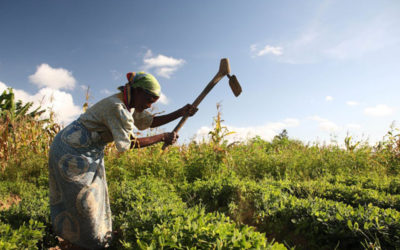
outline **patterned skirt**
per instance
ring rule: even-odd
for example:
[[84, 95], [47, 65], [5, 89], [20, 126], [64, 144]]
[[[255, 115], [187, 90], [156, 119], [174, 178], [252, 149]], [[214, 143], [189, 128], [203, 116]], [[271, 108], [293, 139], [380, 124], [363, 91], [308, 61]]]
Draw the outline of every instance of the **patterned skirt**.
[[52, 225], [56, 234], [72, 243], [85, 248], [94, 249], [107, 247], [112, 235], [112, 226], [107, 184], [106, 180], [104, 162], [104, 149], [105, 145], [97, 132], [91, 132], [84, 127], [79, 121], [75, 121], [69, 125], [57, 134], [50, 148], [49, 161], [50, 208]]

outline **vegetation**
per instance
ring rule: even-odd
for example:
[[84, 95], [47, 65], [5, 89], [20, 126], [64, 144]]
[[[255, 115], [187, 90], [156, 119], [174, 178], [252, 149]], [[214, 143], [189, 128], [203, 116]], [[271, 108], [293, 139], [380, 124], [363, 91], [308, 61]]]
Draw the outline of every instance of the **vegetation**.
[[[259, 249], [395, 249], [400, 247], [400, 133], [393, 127], [376, 147], [363, 142], [354, 142], [350, 137], [346, 138], [345, 147], [334, 145], [308, 145], [288, 137], [287, 131], [283, 131], [270, 142], [257, 137], [245, 143], [228, 144], [225, 137], [230, 133], [222, 124], [220, 111], [214, 121], [214, 129], [210, 134], [210, 141], [170, 147], [167, 152], [163, 152], [160, 145], [134, 150], [121, 155], [112, 147], [107, 147], [105, 159], [113, 220], [113, 228], [117, 233], [111, 246], [116, 249]], [[38, 249], [56, 246], [57, 241], [52, 231], [49, 218], [47, 154], [49, 145], [60, 127], [51, 120], [40, 121], [37, 116], [28, 115], [27, 110], [16, 115], [16, 110], [4, 104], [6, 99], [10, 102], [10, 91], [1, 95], [0, 138], [1, 152], [0, 199], [0, 249]]]

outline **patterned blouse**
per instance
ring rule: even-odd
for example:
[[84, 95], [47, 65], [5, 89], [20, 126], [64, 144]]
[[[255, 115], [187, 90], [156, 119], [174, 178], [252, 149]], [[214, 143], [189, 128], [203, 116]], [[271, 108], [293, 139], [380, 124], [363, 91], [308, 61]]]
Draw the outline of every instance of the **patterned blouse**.
[[132, 108], [130, 113], [121, 99], [118, 98], [118, 94], [113, 95], [103, 99], [91, 107], [87, 109], [87, 111], [80, 116], [78, 120], [90, 131], [98, 132], [104, 142], [108, 142], [115, 141], [118, 152], [123, 152], [129, 149], [131, 144], [131, 134], [133, 137], [133, 129], [135, 125], [139, 130], [143, 130], [149, 128], [153, 121], [153, 115], [146, 111], [140, 112], [142, 113], [137, 112]]

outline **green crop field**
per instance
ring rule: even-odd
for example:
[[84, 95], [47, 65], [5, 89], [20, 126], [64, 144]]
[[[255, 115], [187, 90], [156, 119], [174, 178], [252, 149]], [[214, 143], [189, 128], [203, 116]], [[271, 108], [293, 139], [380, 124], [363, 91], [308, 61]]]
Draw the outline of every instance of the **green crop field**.
[[[229, 132], [221, 123], [221, 116], [214, 118], [214, 128], [207, 143], [192, 142], [186, 145], [172, 146], [164, 153], [159, 145], [118, 154], [113, 145], [107, 146], [105, 159], [115, 235], [111, 249], [375, 249], [400, 249], [400, 136], [393, 127], [378, 145], [371, 146], [364, 142], [354, 142], [349, 136], [345, 142], [345, 146], [308, 144], [292, 139], [284, 131], [269, 142], [256, 137], [245, 143], [230, 144], [225, 140]], [[52, 139], [60, 128], [50, 119], [43, 121], [38, 120], [39, 110], [29, 113], [26, 105], [14, 101], [11, 91], [0, 96], [0, 249], [45, 249], [57, 246], [57, 241], [51, 229], [48, 190], [48, 150]]]

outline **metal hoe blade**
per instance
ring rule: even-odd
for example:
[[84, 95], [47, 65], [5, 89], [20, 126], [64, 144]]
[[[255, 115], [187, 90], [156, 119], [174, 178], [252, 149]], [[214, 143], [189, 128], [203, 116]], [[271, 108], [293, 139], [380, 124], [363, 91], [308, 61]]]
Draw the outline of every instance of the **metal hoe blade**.
[[229, 79], [229, 83], [230, 87], [232, 90], [232, 91], [237, 98], [241, 93], [242, 91], [242, 89], [235, 75], [229, 76], [228, 74]]

